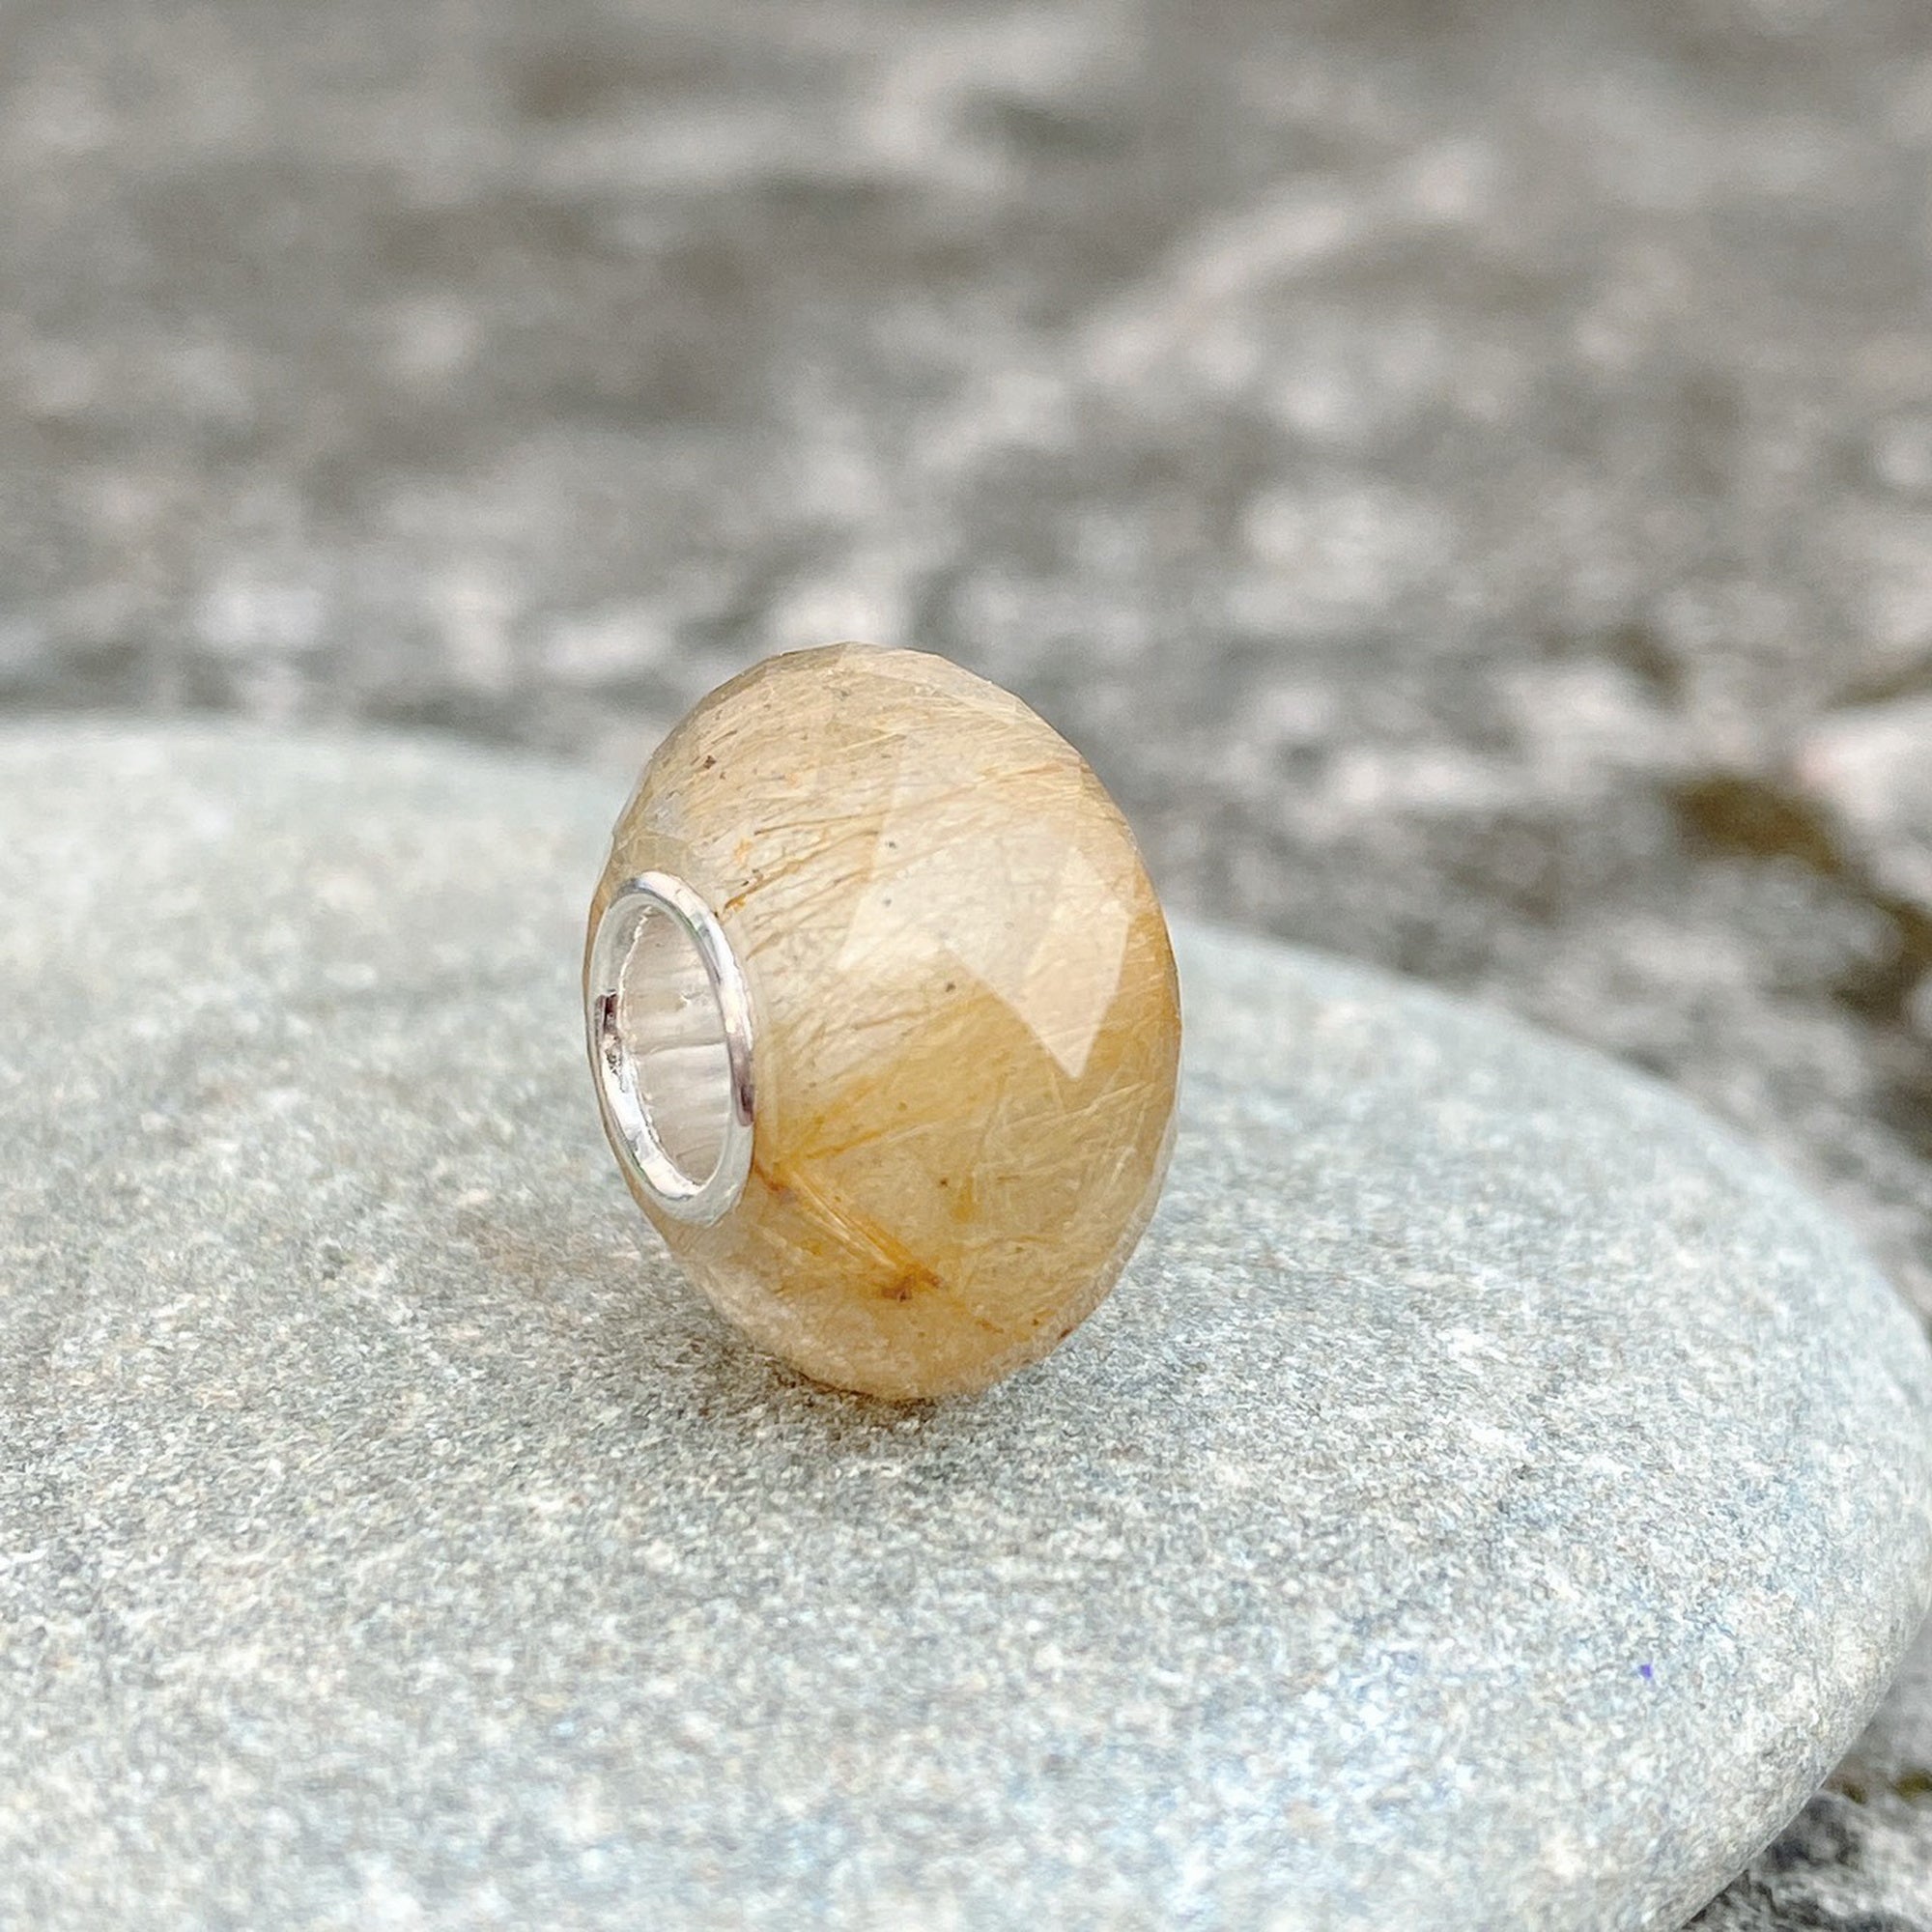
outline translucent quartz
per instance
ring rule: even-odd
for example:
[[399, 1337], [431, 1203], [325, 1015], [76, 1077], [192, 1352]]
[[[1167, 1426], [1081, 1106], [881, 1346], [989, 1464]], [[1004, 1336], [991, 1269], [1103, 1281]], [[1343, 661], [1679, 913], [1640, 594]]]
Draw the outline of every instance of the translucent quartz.
[[1125, 821], [1078, 753], [1014, 697], [945, 661], [922, 654], [842, 645], [772, 659], [714, 693], [661, 746], [619, 822], [590, 928], [625, 880], [652, 870], [680, 876], [709, 903], [747, 974], [756, 1015], [753, 1167], [742, 1200], [714, 1227], [674, 1221], [633, 1186], [675, 1256], [727, 1317], [759, 1344], [818, 1380], [893, 1399], [975, 1389], [1056, 1347], [1117, 1281], [1153, 1208], [1168, 1156], [1180, 1038], [1177, 978], [1164, 919]]

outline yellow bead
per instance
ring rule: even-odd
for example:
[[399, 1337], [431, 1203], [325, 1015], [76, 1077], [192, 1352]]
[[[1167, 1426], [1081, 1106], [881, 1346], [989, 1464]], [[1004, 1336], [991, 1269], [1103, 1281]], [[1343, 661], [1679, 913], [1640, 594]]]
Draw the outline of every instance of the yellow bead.
[[[761, 1346], [820, 1381], [900, 1400], [976, 1389], [1056, 1347], [1116, 1282], [1154, 1208], [1170, 1144], [1181, 1030], [1175, 965], [1160, 907], [1124, 819], [1078, 753], [1017, 699], [942, 659], [841, 644], [769, 660], [706, 698], [662, 744], [623, 814], [592, 910], [591, 932], [630, 879], [671, 874], [708, 905], [743, 971], [754, 1022], [755, 1106], [749, 1175], [738, 1202], [711, 1226], [675, 1217], [625, 1164], [634, 1193], [683, 1265], [728, 1319]], [[690, 989], [667, 1000], [661, 984], [625, 992], [627, 1024], [674, 1028]]]

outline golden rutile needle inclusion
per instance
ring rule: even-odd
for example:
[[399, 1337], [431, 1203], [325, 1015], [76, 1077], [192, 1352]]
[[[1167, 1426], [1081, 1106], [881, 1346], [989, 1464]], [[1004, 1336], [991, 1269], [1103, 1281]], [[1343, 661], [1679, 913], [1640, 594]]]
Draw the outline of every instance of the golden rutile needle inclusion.
[[761, 1346], [824, 1382], [900, 1400], [978, 1388], [1057, 1346], [1110, 1291], [1151, 1216], [1166, 1165], [1181, 1036], [1175, 967], [1162, 912], [1124, 819], [1078, 753], [1016, 698], [943, 660], [918, 653], [840, 645], [768, 660], [703, 701], [661, 746], [618, 825], [590, 926], [628, 878], [653, 870], [680, 876], [708, 901], [744, 967], [756, 1011], [753, 1170], [738, 1206], [710, 1228], [670, 1219], [632, 1181], [660, 1234], [723, 1312]]

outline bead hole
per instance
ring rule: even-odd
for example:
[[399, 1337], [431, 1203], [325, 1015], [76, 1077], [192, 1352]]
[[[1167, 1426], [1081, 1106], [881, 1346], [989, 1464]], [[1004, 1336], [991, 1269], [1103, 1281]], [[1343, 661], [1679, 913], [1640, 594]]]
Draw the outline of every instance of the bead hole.
[[612, 900], [593, 944], [589, 1009], [591, 1052], [609, 1119], [647, 1190], [668, 1212], [687, 1221], [715, 1222], [742, 1193], [750, 1137], [749, 1009], [729, 948], [708, 913], [678, 882], [639, 880]]

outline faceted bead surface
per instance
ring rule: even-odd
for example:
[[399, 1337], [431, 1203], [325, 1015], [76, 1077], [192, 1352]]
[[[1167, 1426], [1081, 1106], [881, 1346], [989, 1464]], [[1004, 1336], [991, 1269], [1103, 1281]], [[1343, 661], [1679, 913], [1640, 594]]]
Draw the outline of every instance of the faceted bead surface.
[[619, 822], [590, 926], [630, 878], [668, 872], [696, 890], [723, 927], [750, 986], [755, 1018], [755, 1119], [752, 1173], [737, 1206], [711, 1227], [671, 1218], [626, 1171], [640, 1204], [684, 1266], [734, 1324], [811, 1378], [893, 1400], [978, 1388], [1057, 1346], [1111, 1290], [1152, 1212], [1168, 1158], [1181, 1035], [1176, 973], [1163, 914], [1124, 819], [1078, 753], [1017, 699], [944, 660], [911, 652], [840, 645], [768, 660], [705, 699], [662, 744]]

